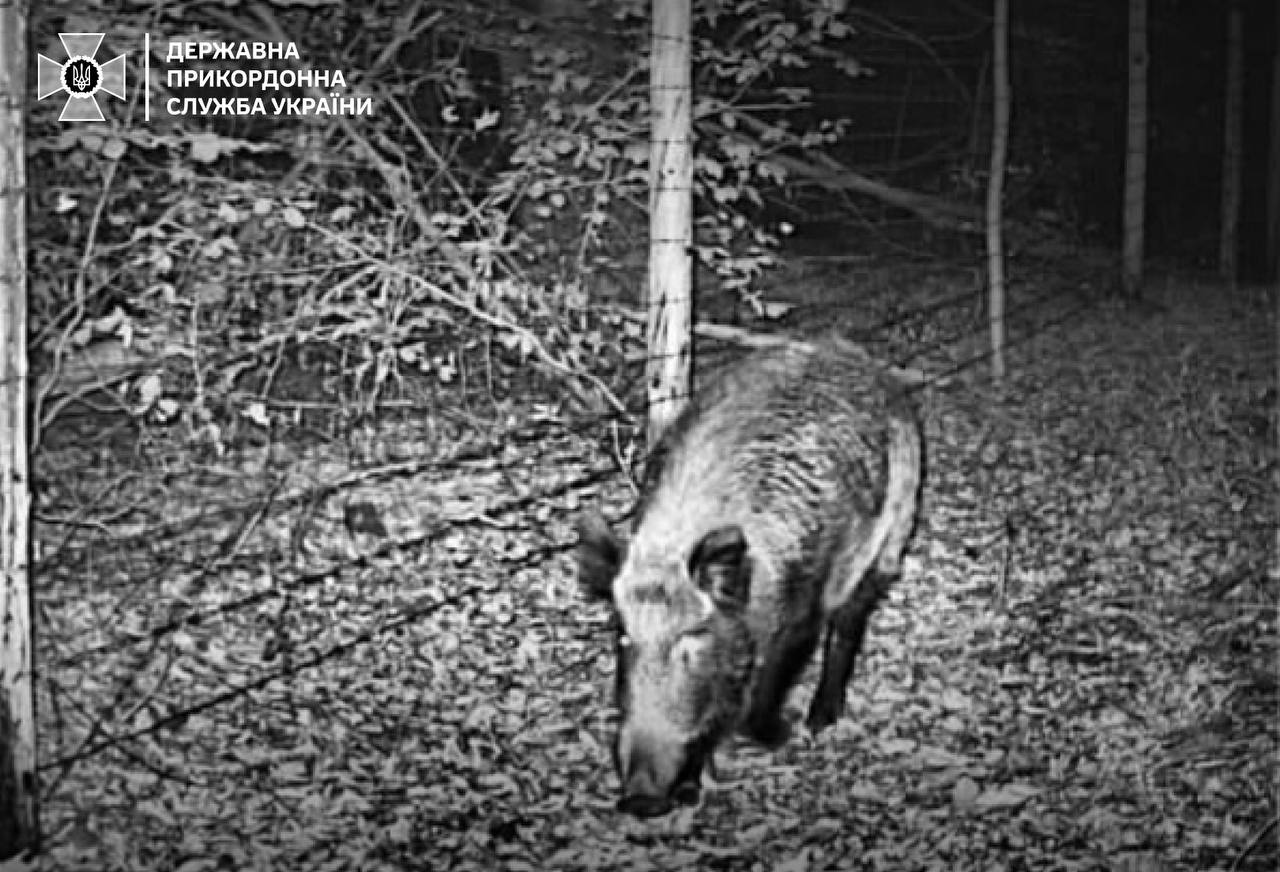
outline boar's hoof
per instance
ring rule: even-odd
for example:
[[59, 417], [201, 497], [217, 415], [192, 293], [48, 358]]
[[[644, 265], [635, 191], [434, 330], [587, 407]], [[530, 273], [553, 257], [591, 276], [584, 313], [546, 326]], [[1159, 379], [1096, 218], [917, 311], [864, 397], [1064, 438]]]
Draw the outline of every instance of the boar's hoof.
[[820, 695], [814, 698], [806, 719], [806, 725], [812, 734], [817, 734], [834, 724], [840, 716], [842, 707], [841, 700], [834, 701], [827, 699]]
[[677, 786], [673, 793], [672, 797], [677, 804], [688, 806], [696, 804], [700, 795], [700, 789], [697, 784], [690, 782], [686, 782]]

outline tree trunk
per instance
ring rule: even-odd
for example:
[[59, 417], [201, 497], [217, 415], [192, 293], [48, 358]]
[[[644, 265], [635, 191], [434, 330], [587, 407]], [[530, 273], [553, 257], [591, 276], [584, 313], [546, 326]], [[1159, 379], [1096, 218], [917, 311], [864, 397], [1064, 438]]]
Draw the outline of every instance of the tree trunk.
[[0, 596], [0, 861], [37, 846], [36, 743], [33, 685], [33, 636], [29, 568], [29, 484], [27, 432], [27, 318], [24, 138], [25, 134], [23, 110], [27, 97], [26, 58], [26, 3], [0, 3], [0, 572], [4, 573]]
[[651, 447], [687, 401], [690, 389], [692, 301], [692, 201], [690, 0], [653, 0], [650, 97], [652, 110], [649, 279], [648, 290], [648, 340], [647, 385], [649, 410], [648, 437]]
[[1280, 8], [1274, 11], [1274, 40], [1271, 89], [1267, 205], [1267, 236], [1265, 247], [1268, 274], [1273, 281], [1280, 282]]
[[1005, 337], [1005, 283], [1003, 267], [1002, 197], [1010, 116], [1010, 89], [1007, 52], [1008, 28], [1008, 0], [995, 0], [993, 20], [993, 53], [992, 78], [993, 86], [992, 143], [986, 203], [986, 242], [989, 289], [989, 317], [993, 381], [998, 385], [1003, 382], [1005, 373], [1004, 345]]
[[1147, 147], [1147, 82], [1149, 62], [1147, 44], [1147, 0], [1129, 0], [1128, 83], [1127, 137], [1124, 188], [1122, 287], [1126, 296], [1133, 300], [1141, 296], [1143, 273]]
[[1242, 114], [1244, 75], [1243, 68], [1243, 17], [1240, 3], [1235, 0], [1231, 4], [1228, 15], [1223, 154], [1222, 159], [1220, 226], [1218, 266], [1220, 276], [1234, 286], [1238, 277], [1238, 230], [1241, 198], [1242, 168]]

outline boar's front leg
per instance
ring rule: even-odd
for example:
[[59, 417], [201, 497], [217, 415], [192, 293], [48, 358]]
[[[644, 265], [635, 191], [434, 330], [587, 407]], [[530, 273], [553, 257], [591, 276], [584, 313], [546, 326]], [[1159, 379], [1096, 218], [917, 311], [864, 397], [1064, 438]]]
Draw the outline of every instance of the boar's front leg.
[[787, 695], [811, 658], [819, 640], [819, 626], [814, 622], [805, 626], [790, 628], [779, 642], [770, 656], [759, 666], [752, 696], [743, 731], [747, 736], [767, 747], [776, 747], [786, 742], [790, 734], [790, 726], [781, 714]]

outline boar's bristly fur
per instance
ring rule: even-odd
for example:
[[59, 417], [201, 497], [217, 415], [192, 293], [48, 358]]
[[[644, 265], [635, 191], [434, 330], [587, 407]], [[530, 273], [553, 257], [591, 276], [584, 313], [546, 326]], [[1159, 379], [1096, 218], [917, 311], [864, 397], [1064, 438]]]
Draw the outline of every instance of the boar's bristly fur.
[[921, 436], [907, 389], [856, 347], [833, 339], [758, 351], [705, 386], [662, 437], [628, 543], [617, 538], [603, 521], [592, 516], [580, 523], [579, 574], [585, 589], [611, 600], [617, 616], [617, 688], [620, 722], [614, 751], [622, 785], [621, 810], [648, 817], [697, 798], [702, 766], [721, 738], [735, 729], [770, 747], [782, 743], [790, 735], [782, 704], [825, 634], [823, 668], [806, 723], [818, 732], [841, 716], [846, 686], [871, 613], [887, 585], [900, 571], [901, 556], [914, 523], [921, 472]]

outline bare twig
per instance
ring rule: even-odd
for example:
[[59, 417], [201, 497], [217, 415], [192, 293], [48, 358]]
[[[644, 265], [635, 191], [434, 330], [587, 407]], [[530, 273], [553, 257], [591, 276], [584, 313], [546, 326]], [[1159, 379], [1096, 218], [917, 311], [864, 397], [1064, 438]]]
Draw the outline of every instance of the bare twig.
[[532, 351], [534, 357], [548, 366], [559, 375], [586, 379], [594, 385], [608, 404], [617, 412], [625, 412], [626, 406], [601, 379], [591, 373], [579, 370], [552, 353], [536, 333], [512, 320], [487, 311], [477, 303], [450, 292], [443, 287], [401, 266], [379, 258], [365, 251], [357, 244], [323, 226], [313, 225], [315, 231], [325, 236], [336, 245], [344, 246], [354, 251], [370, 264], [375, 264], [388, 273], [399, 277], [406, 282], [426, 290], [435, 298], [506, 334], [518, 337], [524, 347]]
[[[72, 335], [80, 326], [84, 319], [87, 298], [86, 289], [87, 275], [92, 261], [99, 228], [109, 195], [122, 155], [109, 159], [103, 174], [102, 187], [88, 227], [79, 265], [73, 283], [73, 314], [68, 320], [54, 347], [50, 369], [37, 387], [32, 416], [37, 423], [31, 436], [31, 452], [38, 448], [43, 430], [49, 422], [42, 415], [44, 402], [54, 389], [60, 377], [63, 364], [67, 356]], [[50, 419], [63, 409], [74, 397], [70, 395], [57, 404]]]
[[1236, 857], [1231, 866], [1229, 872], [1235, 872], [1244, 860], [1261, 842], [1263, 838], [1280, 824], [1280, 818], [1274, 818], [1258, 832], [1240, 854]]

